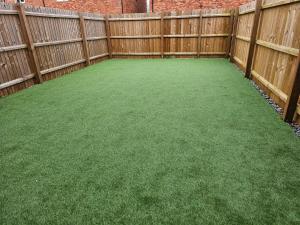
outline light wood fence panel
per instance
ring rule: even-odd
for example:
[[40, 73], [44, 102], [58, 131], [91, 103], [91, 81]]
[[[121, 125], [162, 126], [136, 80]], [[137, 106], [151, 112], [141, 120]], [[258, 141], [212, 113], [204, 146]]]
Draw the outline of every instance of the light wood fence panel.
[[176, 55], [190, 56], [197, 56], [198, 33], [199, 35], [199, 15], [200, 17], [199, 11], [193, 11], [191, 12], [173, 12], [164, 14], [164, 27], [163, 31], [164, 41], [164, 56]]
[[[291, 88], [295, 71], [298, 65], [297, 56], [299, 55], [300, 41], [300, 0], [263, 0], [257, 36], [255, 40], [255, 49], [251, 71], [251, 78], [280, 106], [284, 108], [288, 98], [289, 91]], [[237, 32], [237, 40], [235, 46], [234, 59], [238, 66], [245, 70], [248, 57], [249, 45], [254, 16], [255, 2], [250, 3], [240, 7], [239, 14]], [[300, 100], [295, 114], [295, 118], [299, 123], [300, 118]]]
[[232, 12], [227, 9], [214, 9], [210, 10], [202, 10], [202, 21], [201, 40], [200, 55], [225, 55], [227, 50], [230, 48], [230, 40], [227, 39], [231, 36], [231, 29], [232, 23], [231, 25], [230, 17]]
[[262, 5], [263, 10], [261, 14], [260, 23], [256, 44], [255, 54], [253, 59], [252, 74], [253, 79], [260, 85], [273, 100], [283, 108], [287, 100], [289, 91], [291, 87], [292, 78], [293, 74], [292, 73], [297, 65], [297, 57], [299, 53], [300, 41], [300, 1], [294, 1], [292, 2], [275, 0], [264, 0]]
[[163, 15], [155, 13], [149, 14], [132, 14], [114, 15], [109, 17], [109, 25], [111, 36], [113, 51], [113, 56], [147, 56], [158, 57], [162, 55], [167, 56], [193, 56], [202, 55], [225, 56], [227, 51], [230, 47], [230, 42], [229, 38], [231, 37], [230, 29], [232, 25], [230, 20], [231, 14], [231, 10], [225, 9], [218, 9], [214, 10], [210, 10], [182, 12], [170, 12]]
[[244, 69], [245, 71], [248, 57], [249, 46], [251, 34], [253, 23], [254, 16], [255, 2], [251, 2], [247, 4], [240, 7], [239, 8], [239, 12], [237, 28], [236, 33], [236, 40], [234, 48], [234, 60], [243, 71]]

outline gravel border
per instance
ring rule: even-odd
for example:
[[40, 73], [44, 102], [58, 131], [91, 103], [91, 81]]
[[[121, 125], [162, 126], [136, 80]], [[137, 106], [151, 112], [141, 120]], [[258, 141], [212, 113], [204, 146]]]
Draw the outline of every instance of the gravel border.
[[[266, 100], [278, 114], [282, 116], [283, 114], [283, 109], [280, 107], [261, 89], [259, 87], [252, 79], [250, 82], [255, 88], [255, 89], [259, 91], [260, 95], [264, 97]], [[297, 136], [300, 137], [300, 125], [293, 123], [287, 123], [294, 131]]]

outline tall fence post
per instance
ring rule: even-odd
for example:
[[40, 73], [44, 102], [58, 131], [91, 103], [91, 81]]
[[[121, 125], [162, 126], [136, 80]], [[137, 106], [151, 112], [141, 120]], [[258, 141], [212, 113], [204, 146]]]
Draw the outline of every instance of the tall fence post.
[[42, 75], [41, 73], [39, 64], [38, 59], [34, 45], [32, 36], [30, 30], [29, 25], [27, 20], [25, 11], [23, 5], [19, 4], [17, 4], [17, 8], [20, 20], [20, 22], [21, 30], [24, 35], [25, 40], [28, 47], [29, 55], [29, 64], [31, 67], [35, 75], [34, 74], [35, 82], [38, 83], [42, 83], [43, 81]]
[[89, 66], [90, 64], [90, 59], [88, 47], [86, 35], [86, 31], [84, 18], [82, 14], [80, 12], [79, 16], [80, 22], [80, 28], [82, 39], [82, 41], [84, 53], [86, 60], [86, 66]]
[[160, 31], [161, 39], [160, 43], [161, 57], [162, 59], [164, 56], [164, 14], [162, 11], [161, 15], [160, 24]]
[[227, 44], [226, 57], [228, 58], [230, 53], [231, 45], [232, 33], [233, 29], [234, 17], [234, 12], [232, 9], [230, 12], [231, 15], [230, 16], [229, 28], [228, 35]]
[[299, 53], [297, 61], [296, 69], [294, 71], [292, 75], [292, 81], [287, 101], [285, 105], [284, 114], [284, 120], [287, 122], [292, 122], [294, 117], [295, 112], [297, 108], [297, 105], [300, 93], [300, 53]]
[[235, 47], [236, 43], [237, 28], [238, 24], [239, 8], [236, 8], [234, 11], [234, 17], [233, 28], [231, 44], [230, 55], [230, 62], [234, 62]]
[[251, 75], [251, 72], [253, 61], [254, 52], [256, 41], [258, 31], [260, 16], [262, 8], [262, 0], [256, 0], [255, 12], [254, 17], [253, 25], [251, 34], [250, 43], [249, 49], [247, 62], [246, 67], [245, 77], [249, 79]]
[[112, 58], [112, 49], [111, 40], [110, 35], [111, 37], [110, 30], [109, 21], [108, 16], [105, 16], [105, 26], [107, 41], [107, 45], [109, 56], [109, 58]]
[[202, 11], [199, 12], [198, 30], [198, 34], [197, 47], [197, 55], [198, 59], [200, 57], [201, 49], [201, 44], [202, 28]]

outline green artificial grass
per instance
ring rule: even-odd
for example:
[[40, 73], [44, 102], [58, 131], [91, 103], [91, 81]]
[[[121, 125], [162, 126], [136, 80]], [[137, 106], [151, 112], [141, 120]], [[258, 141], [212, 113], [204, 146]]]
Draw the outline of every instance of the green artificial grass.
[[65, 76], [0, 99], [0, 224], [34, 225], [40, 224], [81, 225], [85, 224], [178, 225], [222, 224], [227, 225], [262, 224], [271, 225], [300, 224], [300, 176], [299, 172], [300, 140], [282, 120], [234, 65], [223, 59], [156, 59], [150, 60], [108, 60]]

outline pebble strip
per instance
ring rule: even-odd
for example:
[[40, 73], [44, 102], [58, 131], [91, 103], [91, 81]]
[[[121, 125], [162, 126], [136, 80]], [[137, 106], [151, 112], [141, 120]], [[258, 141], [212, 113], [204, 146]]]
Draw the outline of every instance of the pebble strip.
[[[251, 81], [251, 83], [259, 92], [267, 101], [273, 108], [278, 114], [283, 115], [283, 109], [276, 104], [269, 96], [264, 93], [264, 91], [259, 88], [258, 85], [256, 85], [254, 81]], [[293, 129], [297, 136], [300, 137], [300, 125], [293, 123], [288, 123]]]

